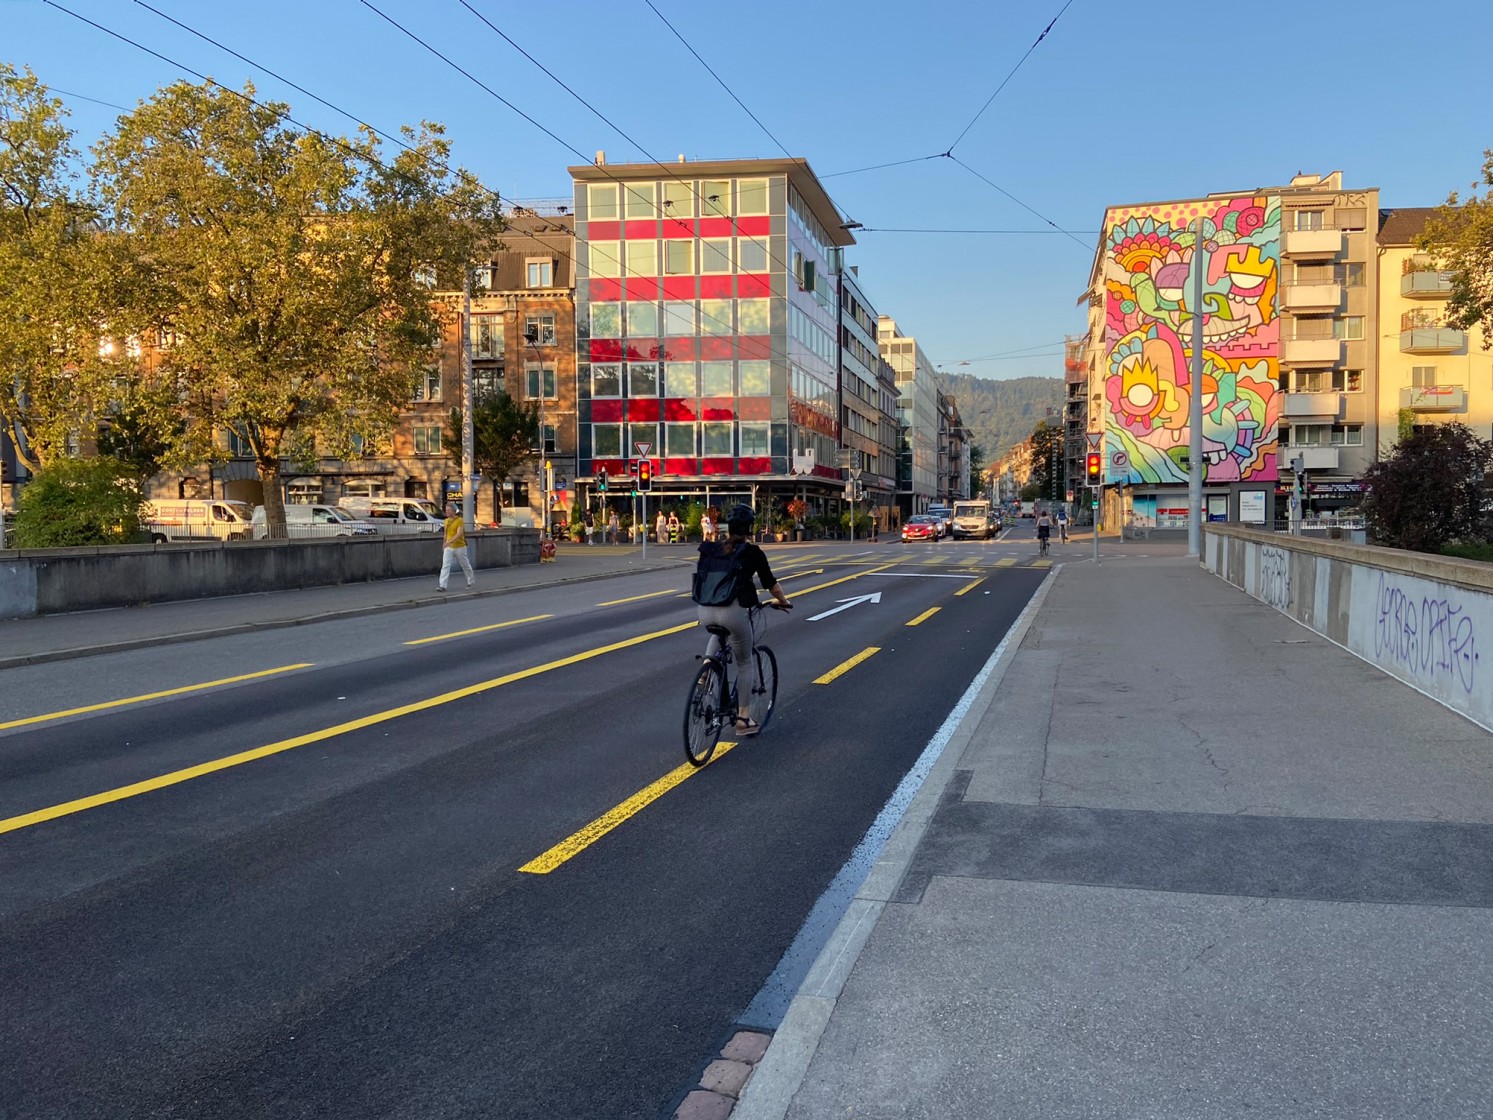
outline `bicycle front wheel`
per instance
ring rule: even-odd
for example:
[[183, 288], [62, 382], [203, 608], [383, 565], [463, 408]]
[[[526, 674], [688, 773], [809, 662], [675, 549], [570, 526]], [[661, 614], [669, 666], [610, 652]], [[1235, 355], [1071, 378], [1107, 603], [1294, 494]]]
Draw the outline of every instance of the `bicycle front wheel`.
[[700, 666], [692, 682], [687, 700], [683, 726], [685, 753], [689, 762], [697, 767], [705, 765], [714, 753], [720, 734], [723, 716], [721, 705], [722, 687], [724, 674], [721, 665], [715, 659], [706, 659]]
[[777, 663], [773, 651], [768, 647], [759, 645], [753, 650], [757, 671], [758, 684], [751, 697], [750, 714], [763, 730], [767, 727], [774, 708], [777, 690]]

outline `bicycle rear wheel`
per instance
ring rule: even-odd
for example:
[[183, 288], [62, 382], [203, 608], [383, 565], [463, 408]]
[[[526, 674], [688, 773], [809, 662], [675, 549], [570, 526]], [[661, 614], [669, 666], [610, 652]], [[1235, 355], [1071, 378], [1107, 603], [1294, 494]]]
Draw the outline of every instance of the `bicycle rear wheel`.
[[751, 693], [750, 714], [757, 722], [762, 730], [766, 728], [773, 712], [777, 690], [777, 665], [775, 655], [769, 647], [758, 645], [753, 654], [756, 660], [758, 687]]
[[697, 767], [705, 765], [713, 754], [719, 738], [722, 724], [721, 700], [723, 672], [720, 663], [713, 659], [706, 659], [701, 664], [692, 682], [687, 700], [683, 726], [685, 753], [689, 762]]

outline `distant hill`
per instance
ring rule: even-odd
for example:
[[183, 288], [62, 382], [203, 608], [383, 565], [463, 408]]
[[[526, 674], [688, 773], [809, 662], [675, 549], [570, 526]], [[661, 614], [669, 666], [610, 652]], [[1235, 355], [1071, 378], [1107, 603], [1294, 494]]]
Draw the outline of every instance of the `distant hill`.
[[974, 444], [982, 448], [987, 466], [1030, 435], [1036, 424], [1047, 416], [1047, 409], [1052, 409], [1054, 423], [1060, 422], [1065, 394], [1065, 384], [1062, 378], [1027, 377], [996, 381], [964, 374], [955, 375], [939, 374], [938, 381], [941, 389], [956, 398], [961, 416]]

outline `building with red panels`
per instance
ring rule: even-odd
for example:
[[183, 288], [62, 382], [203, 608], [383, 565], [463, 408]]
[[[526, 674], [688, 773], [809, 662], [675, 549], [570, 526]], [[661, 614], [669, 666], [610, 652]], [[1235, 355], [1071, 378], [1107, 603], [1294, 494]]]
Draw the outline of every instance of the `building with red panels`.
[[654, 493], [668, 503], [699, 500], [718, 507], [742, 499], [760, 508], [764, 522], [777, 519], [788, 499], [803, 496], [815, 510], [828, 510], [844, 496], [844, 474], [839, 468], [839, 278], [842, 248], [854, 243], [840, 215], [804, 159], [742, 160], [612, 165], [600, 153], [596, 164], [570, 168], [575, 187], [578, 477], [592, 480], [600, 469], [625, 478], [631, 461], [644, 456], [654, 461]]

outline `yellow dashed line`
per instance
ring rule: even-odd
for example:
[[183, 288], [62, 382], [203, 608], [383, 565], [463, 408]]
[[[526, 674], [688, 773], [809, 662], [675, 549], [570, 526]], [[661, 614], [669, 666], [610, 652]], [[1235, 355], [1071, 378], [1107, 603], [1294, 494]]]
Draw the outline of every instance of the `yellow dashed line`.
[[905, 625], [909, 627], [917, 626], [928, 619], [941, 610], [941, 607], [933, 607], [906, 623]]
[[1005, 568], [1015, 566], [1016, 560], [1010, 557], [1005, 557], [996, 562], [996, 567]]
[[504, 628], [524, 623], [552, 618], [552, 613], [536, 616], [449, 633], [405, 642], [406, 646], [416, 646], [450, 639]]
[[955, 596], [959, 597], [964, 595], [985, 581], [985, 577], [982, 576], [966, 585], [959, 590], [955, 592]]
[[598, 603], [597, 606], [601, 607], [613, 605], [617, 605], [644, 600], [661, 596], [675, 594], [671, 589], [659, 592], [651, 593]]
[[849, 670], [880, 651], [880, 647], [869, 647], [813, 681], [816, 684], [829, 684]]

